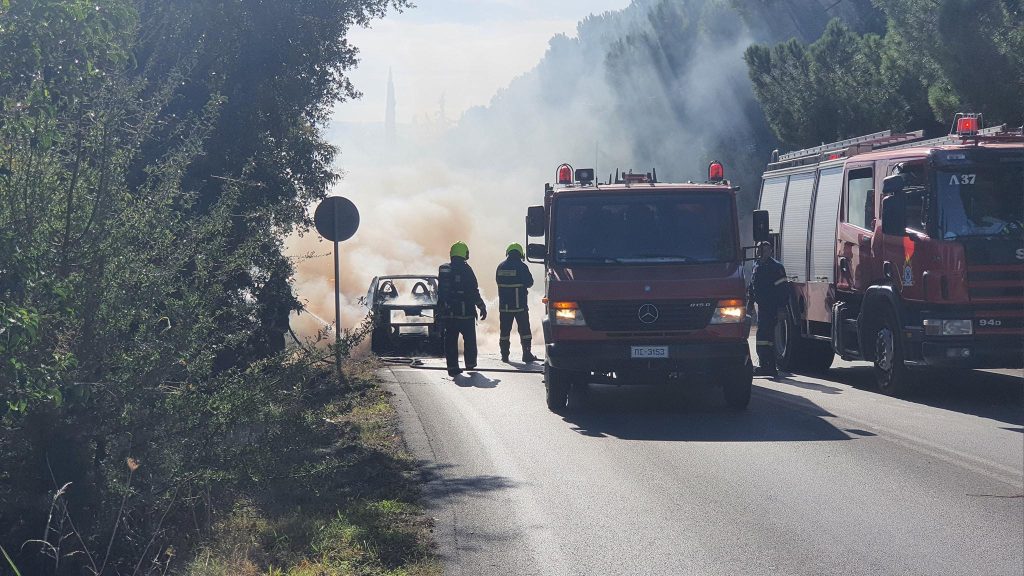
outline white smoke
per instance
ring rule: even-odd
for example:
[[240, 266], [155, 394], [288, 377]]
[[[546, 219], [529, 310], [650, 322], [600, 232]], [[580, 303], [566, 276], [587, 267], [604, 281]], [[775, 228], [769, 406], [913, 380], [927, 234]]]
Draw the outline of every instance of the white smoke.
[[[338, 163], [346, 175], [335, 192], [352, 200], [361, 212], [361, 226], [355, 237], [342, 245], [343, 326], [351, 327], [366, 314], [358, 302], [374, 276], [394, 274], [435, 274], [439, 265], [447, 261], [449, 245], [460, 239], [469, 243], [472, 264], [492, 316], [478, 326], [482, 350], [496, 350], [497, 308], [494, 271], [510, 242], [525, 242], [524, 222], [527, 206], [542, 203], [544, 182], [552, 182], [556, 166], [563, 162], [597, 169], [600, 180], [620, 168], [646, 172], [655, 167], [661, 181], [704, 181], [707, 162], [716, 159], [756, 180], [767, 151], [749, 150], [747, 159], [718, 158], [715, 150], [725, 142], [752, 140], [749, 113], [751, 97], [742, 54], [751, 39], [741, 28], [726, 38], [709, 33], [696, 39], [677, 38], [652, 24], [651, 2], [640, 1], [624, 11], [590, 18], [580, 25], [578, 38], [556, 36], [540, 64], [498, 93], [488, 106], [469, 110], [455, 125], [441, 119], [399, 125], [397, 146], [386, 147], [384, 125], [335, 124], [328, 136], [343, 151]], [[316, 240], [315, 234], [291, 239], [288, 249], [293, 256], [313, 252], [323, 256], [298, 262], [294, 289], [314, 315], [327, 319], [334, 317], [332, 244]], [[535, 340], [540, 343], [541, 298], [544, 282], [542, 266], [530, 265], [537, 284], [530, 294]], [[710, 2], [679, 0], [673, 14], [696, 18]], [[323, 323], [302, 313], [292, 323], [303, 335], [317, 331]], [[690, 42], [684, 55], [675, 44]]]

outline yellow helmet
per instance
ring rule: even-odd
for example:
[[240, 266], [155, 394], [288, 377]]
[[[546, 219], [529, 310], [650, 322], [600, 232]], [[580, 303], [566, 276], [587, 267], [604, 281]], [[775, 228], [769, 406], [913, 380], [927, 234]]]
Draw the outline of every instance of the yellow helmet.
[[469, 250], [466, 242], [458, 241], [451, 246], [450, 252], [450, 256], [455, 257], [460, 257], [464, 259], [468, 259], [469, 255]]
[[518, 252], [520, 258], [525, 257], [525, 253], [523, 247], [518, 243], [512, 243], [507, 247], [506, 252], [506, 256], [510, 255], [513, 252]]

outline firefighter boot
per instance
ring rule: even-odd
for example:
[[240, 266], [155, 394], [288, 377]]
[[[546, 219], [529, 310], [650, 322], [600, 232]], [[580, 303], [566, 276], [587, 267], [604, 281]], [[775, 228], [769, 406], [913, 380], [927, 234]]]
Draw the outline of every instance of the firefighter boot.
[[523, 344], [523, 352], [522, 361], [525, 363], [532, 363], [540, 360], [532, 354], [531, 349], [529, 344]]
[[499, 342], [500, 351], [501, 353], [501, 360], [506, 363], [509, 362], [510, 352], [510, 341], [502, 338]]

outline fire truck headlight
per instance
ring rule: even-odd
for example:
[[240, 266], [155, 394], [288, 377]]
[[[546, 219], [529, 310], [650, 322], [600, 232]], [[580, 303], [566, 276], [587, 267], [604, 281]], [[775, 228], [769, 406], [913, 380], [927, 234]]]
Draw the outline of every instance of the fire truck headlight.
[[951, 320], [947, 319], [924, 319], [923, 323], [925, 334], [929, 336], [966, 336], [973, 335], [973, 320], [955, 319]]
[[746, 320], [746, 311], [743, 300], [725, 300], [719, 301], [718, 306], [715, 310], [710, 323], [713, 324], [726, 324], [741, 323]]
[[581, 310], [576, 302], [552, 302], [550, 305], [555, 324], [561, 326], [585, 326], [586, 324]]

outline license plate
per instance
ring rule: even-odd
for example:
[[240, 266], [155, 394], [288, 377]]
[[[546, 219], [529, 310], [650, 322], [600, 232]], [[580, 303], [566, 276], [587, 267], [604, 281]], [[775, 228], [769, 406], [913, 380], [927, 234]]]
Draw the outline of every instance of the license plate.
[[668, 348], [667, 346], [631, 346], [631, 358], [638, 359], [646, 359], [667, 358], [669, 357]]

